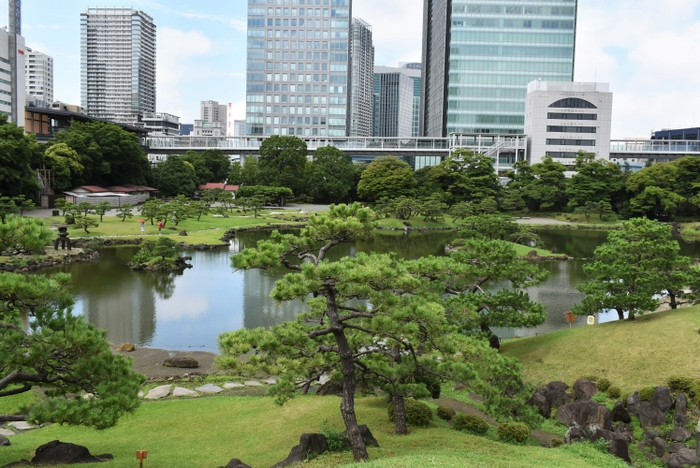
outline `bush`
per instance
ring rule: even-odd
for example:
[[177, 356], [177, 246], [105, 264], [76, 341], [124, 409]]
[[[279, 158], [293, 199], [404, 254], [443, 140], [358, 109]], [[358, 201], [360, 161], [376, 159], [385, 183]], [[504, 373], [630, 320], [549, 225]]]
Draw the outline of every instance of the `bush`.
[[522, 423], [513, 422], [515, 423], [505, 423], [498, 426], [498, 438], [505, 442], [519, 444], [523, 444], [529, 436], [530, 430], [528, 426]]
[[[433, 418], [433, 414], [431, 408], [425, 403], [412, 399], [406, 398], [404, 401], [404, 408], [408, 425], [423, 427], [429, 425]], [[393, 402], [388, 405], [388, 416], [391, 421], [395, 421]]]
[[339, 452], [348, 451], [351, 449], [348, 438], [344, 434], [343, 432], [330, 427], [327, 420], [324, 420], [321, 424], [320, 432], [326, 437], [329, 452]]
[[640, 398], [643, 401], [650, 401], [652, 398], [654, 393], [655, 387], [644, 387], [646, 388], [642, 388], [639, 392]]
[[563, 440], [559, 438], [552, 438], [550, 441], [550, 448], [556, 448], [563, 445], [565, 443], [564, 440]]
[[[612, 386], [607, 389], [607, 394], [609, 398], [613, 399], [617, 399], [621, 397], [621, 391], [620, 387]], [[626, 404], [626, 397], [623, 403]]]
[[597, 386], [599, 391], [603, 392], [607, 391], [610, 387], [611, 386], [611, 382], [606, 378], [600, 378], [597, 382]]
[[431, 395], [431, 398], [435, 399], [439, 399], [441, 394], [441, 384], [440, 379], [434, 377], [429, 375], [419, 375], [416, 379], [416, 383], [420, 383], [424, 384], [426, 388]]
[[484, 419], [474, 415], [461, 413], [453, 417], [454, 427], [456, 430], [465, 431], [477, 435], [483, 435], [488, 431], [489, 425]]
[[438, 406], [436, 413], [439, 418], [448, 421], [452, 420], [455, 414], [455, 412], [453, 409], [446, 406]]

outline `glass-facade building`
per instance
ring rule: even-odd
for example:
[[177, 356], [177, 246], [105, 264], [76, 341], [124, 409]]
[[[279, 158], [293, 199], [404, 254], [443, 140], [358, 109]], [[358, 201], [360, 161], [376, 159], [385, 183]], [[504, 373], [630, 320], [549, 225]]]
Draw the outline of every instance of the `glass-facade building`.
[[446, 136], [452, 133], [478, 133], [521, 134], [524, 130], [525, 101], [528, 83], [534, 80], [573, 82], [577, 0], [513, 0], [509, 1], [477, 0], [424, 0], [423, 67], [424, 72], [420, 129], [423, 136]]
[[308, 136], [347, 136], [349, 129], [348, 123], [351, 13], [352, 0], [248, 0], [246, 122], [246, 135], [253, 136], [283, 135]]

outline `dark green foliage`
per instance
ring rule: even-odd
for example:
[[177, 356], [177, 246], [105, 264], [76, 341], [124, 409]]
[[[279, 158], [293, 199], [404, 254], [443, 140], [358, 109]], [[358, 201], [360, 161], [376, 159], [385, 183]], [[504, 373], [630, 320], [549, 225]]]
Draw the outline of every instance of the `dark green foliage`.
[[7, 196], [2, 196], [4, 197], [0, 197], [0, 221], [4, 224], [8, 215], [20, 213], [20, 209], [17, 205], [16, 198], [12, 198]]
[[129, 218], [133, 217], [133, 205], [128, 203], [123, 205], [122, 205], [116, 209], [117, 217], [121, 217], [123, 223], [127, 217]]
[[305, 172], [307, 160], [307, 144], [302, 140], [293, 136], [280, 136], [274, 135], [265, 139], [261, 145], [258, 161], [259, 175], [259, 185], [290, 188], [297, 196], [305, 192]]
[[354, 185], [355, 169], [351, 158], [340, 150], [331, 146], [316, 149], [312, 162], [307, 166], [306, 191], [315, 203], [335, 203], [348, 201], [349, 197]]
[[451, 408], [446, 406], [438, 406], [436, 413], [439, 418], [448, 421], [452, 420], [455, 415], [455, 411]]
[[24, 250], [31, 252], [43, 252], [44, 247], [50, 244], [54, 235], [51, 230], [42, 223], [42, 221], [36, 218], [29, 218], [11, 215], [7, 217], [6, 223], [0, 224], [0, 252], [9, 248]]
[[343, 431], [336, 429], [330, 426], [327, 420], [324, 420], [321, 424], [320, 431], [326, 438], [329, 452], [345, 452], [351, 450], [348, 439], [347, 438]]
[[639, 390], [639, 395], [641, 400], [644, 401], [650, 401], [652, 398], [654, 393], [655, 387], [651, 386], [647, 387], [645, 387]]
[[456, 202], [462, 201], [480, 203], [487, 198], [499, 199], [502, 189], [491, 158], [477, 153], [470, 149], [458, 149], [450, 156], [445, 159], [441, 164], [445, 171], [445, 178], [449, 185], [447, 190], [452, 196], [452, 200]]
[[430, 394], [431, 398], [435, 399], [439, 399], [441, 394], [441, 383], [440, 379], [435, 376], [430, 375], [426, 374], [419, 374], [416, 378], [416, 383], [420, 383], [424, 384], [427, 390]]
[[518, 444], [522, 444], [529, 438], [530, 430], [526, 424], [515, 422], [511, 423], [504, 423], [498, 426], [498, 438], [504, 442]]
[[362, 173], [357, 189], [358, 195], [362, 200], [375, 201], [384, 197], [391, 198], [403, 196], [412, 197], [415, 193], [416, 180], [412, 168], [405, 162], [393, 156], [377, 158], [367, 166]]
[[94, 209], [95, 213], [96, 214], [100, 216], [100, 222], [104, 221], [103, 220], [103, 217], [107, 211], [109, 211], [112, 207], [111, 203], [107, 201], [102, 201], [97, 204]]
[[135, 265], [143, 265], [148, 263], [152, 260], [160, 257], [161, 261], [165, 261], [167, 258], [171, 259], [177, 257], [177, 242], [168, 236], [160, 236], [156, 241], [149, 240], [143, 244], [140, 250], [134, 255], [130, 261], [130, 264]]
[[600, 378], [597, 382], [597, 387], [599, 391], [604, 392], [605, 392], [610, 388], [611, 384], [610, 380], [606, 378]]
[[84, 166], [82, 165], [80, 155], [65, 143], [57, 143], [47, 147], [44, 156], [44, 163], [45, 167], [53, 172], [54, 182], [54, 189], [59, 190], [67, 190], [80, 185], [82, 175], [84, 171]]
[[674, 376], [667, 379], [667, 384], [671, 392], [678, 393], [683, 393], [697, 405], [700, 405], [700, 379], [687, 377]]
[[[427, 404], [411, 398], [406, 398], [404, 402], [406, 418], [408, 425], [419, 427], [424, 427], [429, 425], [433, 419], [433, 413], [431, 408]], [[388, 416], [391, 421], [395, 421], [394, 414], [394, 407], [393, 403], [390, 403], [387, 410]]]
[[20, 195], [32, 197], [39, 188], [35, 172], [32, 167], [36, 167], [42, 150], [37, 143], [34, 135], [25, 135], [22, 128], [13, 123], [9, 123], [6, 115], [0, 115], [0, 196], [14, 197]]
[[[607, 390], [607, 394], [609, 398], [613, 399], [617, 399], [621, 397], [621, 390], [619, 387], [615, 386], [610, 386]], [[626, 403], [626, 398], [625, 401]]]
[[287, 198], [293, 195], [292, 190], [286, 187], [252, 186], [248, 185], [246, 186], [240, 187], [236, 194], [236, 198], [251, 198], [257, 196], [261, 197], [265, 200], [283, 207]]
[[100, 226], [96, 219], [86, 215], [79, 214], [73, 217], [74, 221], [73, 223], [76, 228], [81, 228], [87, 233], [89, 233], [89, 228], [94, 227]]
[[464, 431], [477, 435], [483, 435], [489, 430], [489, 423], [479, 416], [469, 414], [459, 413], [453, 417], [454, 428], [457, 430]]
[[155, 180], [155, 187], [159, 189], [162, 195], [168, 197], [180, 195], [192, 197], [197, 187], [197, 177], [195, 167], [180, 156], [169, 156], [166, 161], [159, 163], [156, 167], [154, 172]]
[[564, 440], [563, 440], [559, 438], [552, 438], [550, 441], [550, 448], [556, 448], [561, 446], [565, 444]]
[[214, 176], [207, 166], [205, 158], [203, 154], [195, 151], [188, 151], [181, 156], [182, 160], [191, 164], [194, 169], [195, 175], [195, 182], [197, 186], [206, 184], [206, 183], [214, 181]]

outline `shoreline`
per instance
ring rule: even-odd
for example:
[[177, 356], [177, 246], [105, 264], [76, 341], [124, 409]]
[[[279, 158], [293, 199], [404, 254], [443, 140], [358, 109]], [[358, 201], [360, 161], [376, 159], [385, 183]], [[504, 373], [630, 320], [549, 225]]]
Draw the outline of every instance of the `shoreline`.
[[[206, 351], [185, 351], [169, 350], [157, 348], [141, 347], [137, 347], [132, 351], [118, 351], [119, 344], [109, 344], [114, 355], [121, 355], [132, 360], [132, 369], [144, 375], [150, 380], [160, 380], [172, 378], [180, 378], [192, 376], [205, 376], [214, 374], [216, 370], [214, 362], [218, 354]], [[163, 360], [175, 358], [183, 358], [190, 357], [194, 359], [199, 363], [199, 367], [195, 368], [186, 368], [168, 367], [163, 365]]]

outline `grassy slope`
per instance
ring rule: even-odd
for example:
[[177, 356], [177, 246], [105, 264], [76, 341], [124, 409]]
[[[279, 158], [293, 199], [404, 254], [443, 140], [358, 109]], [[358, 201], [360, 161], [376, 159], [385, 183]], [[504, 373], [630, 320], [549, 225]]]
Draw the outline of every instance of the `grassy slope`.
[[524, 367], [527, 380], [538, 385], [555, 380], [562, 380], [570, 384], [584, 375], [595, 375], [608, 378], [612, 383], [627, 392], [646, 386], [664, 384], [668, 377], [677, 375], [690, 377], [700, 375], [700, 362], [697, 358], [697, 351], [700, 344], [700, 306], [688, 308], [642, 316], [631, 322], [613, 322], [570, 330], [566, 329], [540, 336], [510, 341], [503, 344], [502, 350], [505, 354], [519, 358]]
[[[239, 458], [254, 467], [270, 466], [285, 457], [303, 432], [318, 432], [320, 424], [326, 418], [332, 427], [340, 428], [339, 398], [333, 397], [300, 396], [280, 409], [270, 398], [220, 396], [177, 401], [148, 402], [142, 405], [135, 415], [123, 418], [115, 428], [103, 431], [80, 428], [62, 427], [55, 425], [12, 437], [12, 446], [0, 449], [0, 464], [32, 456], [32, 451], [41, 444], [57, 439], [87, 446], [93, 454], [112, 453], [116, 460], [105, 464], [85, 465], [107, 468], [134, 467], [134, 450], [148, 450], [147, 467], [152, 468], [189, 467], [208, 467], [224, 465], [232, 458]], [[359, 421], [369, 425], [382, 448], [370, 448], [370, 457], [378, 461], [366, 466], [377, 467], [510, 467], [514, 466], [544, 468], [575, 467], [620, 467], [627, 466], [584, 445], [550, 450], [534, 446], [516, 446], [500, 443], [488, 438], [472, 436], [455, 431], [445, 422], [437, 420], [431, 428], [412, 429], [409, 436], [392, 435], [393, 425], [387, 421], [385, 401], [377, 398], [359, 398], [357, 408]], [[326, 455], [306, 465], [315, 468], [343, 465], [353, 462], [350, 453]]]

